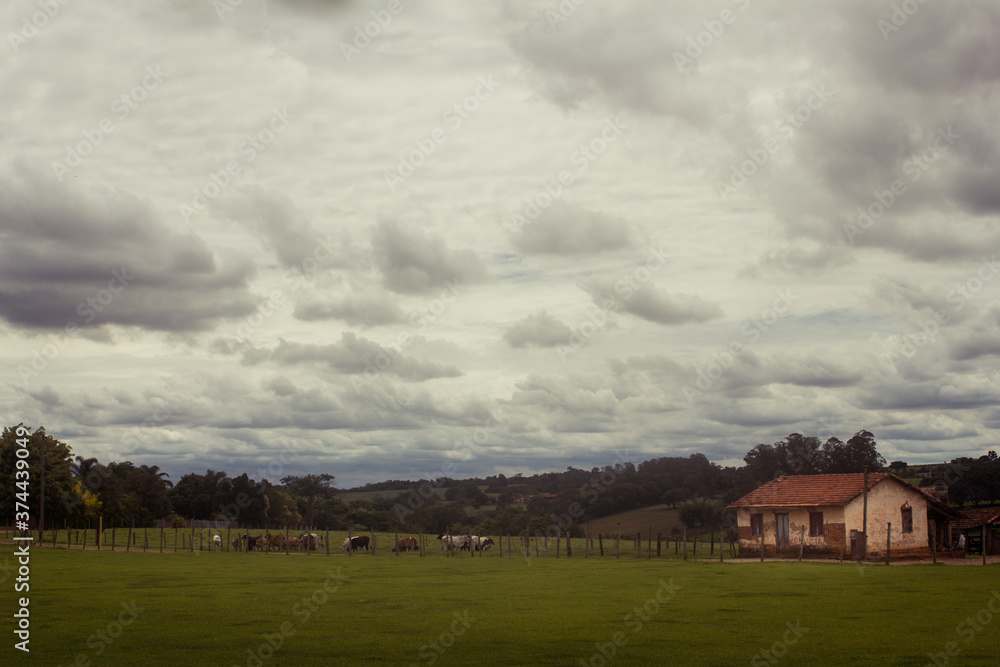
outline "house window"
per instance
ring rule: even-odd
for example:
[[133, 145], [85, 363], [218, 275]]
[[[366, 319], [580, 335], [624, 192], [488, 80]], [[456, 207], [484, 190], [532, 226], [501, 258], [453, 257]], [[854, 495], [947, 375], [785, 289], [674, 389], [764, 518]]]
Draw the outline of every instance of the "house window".
[[912, 508], [905, 504], [901, 509], [901, 524], [903, 533], [909, 533], [913, 532], [913, 525]]
[[763, 533], [763, 513], [752, 513], [750, 517], [751, 537], [760, 537]]
[[809, 512], [810, 523], [809, 536], [812, 537], [819, 537], [823, 536], [823, 512]]

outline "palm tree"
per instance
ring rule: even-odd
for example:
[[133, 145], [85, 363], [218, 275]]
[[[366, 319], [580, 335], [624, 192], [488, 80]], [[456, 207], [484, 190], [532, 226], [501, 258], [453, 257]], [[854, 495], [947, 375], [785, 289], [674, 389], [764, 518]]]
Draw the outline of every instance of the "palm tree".
[[84, 479], [86, 475], [100, 465], [98, 459], [93, 457], [87, 458], [78, 455], [75, 457], [76, 463], [71, 464], [71, 471], [73, 475], [80, 479]]
[[169, 479], [169, 473], [160, 470], [159, 466], [155, 465], [151, 466], [141, 465], [140, 469], [162, 481], [167, 488], [172, 488], [173, 484]]

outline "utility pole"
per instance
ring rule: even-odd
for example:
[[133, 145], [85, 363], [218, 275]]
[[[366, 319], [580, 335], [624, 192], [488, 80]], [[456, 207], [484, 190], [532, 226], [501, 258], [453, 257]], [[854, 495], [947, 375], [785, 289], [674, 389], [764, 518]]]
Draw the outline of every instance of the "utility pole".
[[44, 542], [44, 507], [45, 485], [45, 441], [46, 437], [43, 431], [41, 438], [41, 452], [40, 483], [41, 493], [40, 498], [39, 527], [39, 543]]
[[864, 486], [863, 497], [863, 519], [862, 542], [862, 559], [863, 561], [867, 559], [867, 535], [868, 513], [868, 478], [869, 470], [868, 466], [864, 466], [864, 477], [863, 482]]

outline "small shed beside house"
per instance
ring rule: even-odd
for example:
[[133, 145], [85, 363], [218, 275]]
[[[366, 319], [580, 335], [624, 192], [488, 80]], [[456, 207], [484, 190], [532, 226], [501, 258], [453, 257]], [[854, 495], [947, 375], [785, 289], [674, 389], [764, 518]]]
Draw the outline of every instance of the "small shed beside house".
[[956, 530], [966, 536], [966, 550], [970, 553], [982, 554], [981, 545], [984, 534], [986, 542], [985, 547], [987, 556], [1000, 554], [1000, 508], [986, 508], [984, 509], [976, 509], [960, 510], [960, 515], [955, 524]]
[[[801, 547], [803, 554], [852, 557], [861, 553], [863, 544], [865, 473], [801, 475], [779, 477], [732, 503], [729, 508], [737, 511], [739, 554], [744, 557], [760, 555], [762, 535], [765, 556], [797, 555]], [[955, 509], [890, 473], [869, 473], [867, 489], [867, 552], [870, 557], [885, 556], [888, 524], [891, 524], [891, 556], [929, 556], [932, 540], [937, 545], [951, 545], [951, 523], [960, 515]]]

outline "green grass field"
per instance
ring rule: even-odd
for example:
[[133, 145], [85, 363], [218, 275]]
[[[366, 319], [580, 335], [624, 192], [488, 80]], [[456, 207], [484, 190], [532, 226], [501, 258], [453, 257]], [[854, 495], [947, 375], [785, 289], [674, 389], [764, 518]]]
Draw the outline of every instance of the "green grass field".
[[13, 650], [16, 563], [9, 545], [0, 547], [4, 636], [0, 664], [77, 665], [388, 665], [600, 665], [608, 663], [654, 665], [926, 665], [931, 653], [960, 650], [947, 664], [995, 666], [1000, 649], [1000, 615], [989, 611], [988, 604], [1000, 612], [998, 567], [902, 566], [780, 562], [733, 564], [673, 560], [498, 557], [346, 556], [117, 552], [34, 548], [31, 553], [31, 656]]

